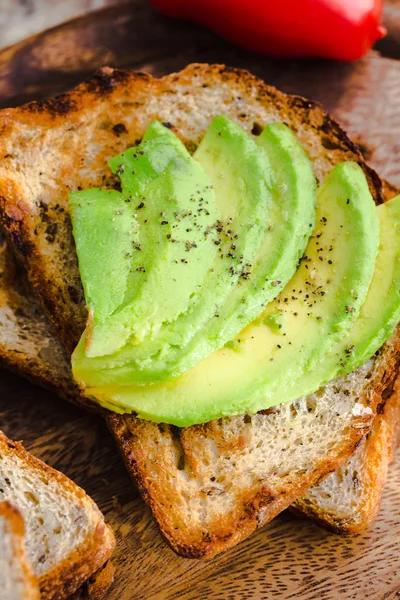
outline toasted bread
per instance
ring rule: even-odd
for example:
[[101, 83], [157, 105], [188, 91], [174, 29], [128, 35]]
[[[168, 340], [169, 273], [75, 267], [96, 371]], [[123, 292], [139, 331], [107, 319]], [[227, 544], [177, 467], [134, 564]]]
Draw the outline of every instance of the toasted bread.
[[42, 102], [32, 102], [19, 108], [1, 110], [0, 117], [0, 206], [3, 223], [16, 251], [28, 270], [29, 278], [51, 319], [56, 326], [68, 351], [72, 351], [85, 327], [86, 317], [83, 295], [68, 210], [68, 195], [71, 190], [100, 186], [115, 186], [116, 182], [106, 164], [107, 160], [141, 139], [146, 128], [154, 118], [168, 123], [189, 148], [194, 149], [214, 116], [222, 112], [236, 120], [248, 131], [257, 131], [261, 125], [276, 121], [285, 121], [296, 134], [312, 161], [317, 181], [321, 181], [335, 165], [346, 160], [358, 161], [367, 173], [372, 193], [377, 202], [382, 202], [382, 185], [378, 176], [367, 167], [357, 147], [319, 105], [301, 97], [285, 95], [244, 71], [216, 65], [212, 66], [194, 64], [179, 73], [156, 79], [145, 73], [104, 68], [88, 81], [76, 87], [72, 92]]
[[41, 598], [62, 600], [74, 592], [107, 562], [115, 546], [115, 539], [111, 529], [105, 524], [103, 516], [93, 501], [75, 484], [65, 476], [45, 464], [27, 452], [20, 443], [13, 443], [0, 431], [0, 500], [8, 501], [20, 511], [25, 523], [25, 542], [27, 557], [39, 582]]
[[[146, 74], [105, 69], [71, 92], [54, 99], [0, 112], [0, 155], [4, 157], [0, 167], [0, 209], [2, 222], [13, 248], [27, 269], [29, 278], [42, 305], [57, 329], [67, 351], [71, 351], [83, 330], [86, 318], [82, 290], [68, 213], [67, 192], [83, 187], [116, 185], [106, 166], [107, 159], [139, 140], [150, 121], [155, 118], [168, 123], [190, 148], [195, 147], [214, 115], [223, 112], [237, 121], [248, 131], [255, 131], [268, 122], [284, 121], [291, 127], [311, 158], [318, 181], [322, 181], [333, 166], [345, 160], [356, 160], [366, 172], [371, 192], [377, 203], [383, 202], [381, 180], [365, 163], [357, 147], [319, 105], [302, 98], [282, 94], [245, 72], [220, 66], [192, 65], [180, 73], [157, 80]], [[381, 395], [396, 377], [400, 353], [400, 335], [396, 334], [381, 350], [375, 358], [349, 376], [333, 382], [315, 394], [267, 412], [220, 420], [182, 430], [137, 419], [133, 416], [107, 415], [107, 421], [117, 440], [129, 470], [150, 506], [163, 534], [173, 549], [184, 556], [210, 557], [231, 546], [271, 519], [329, 472], [339, 467], [351, 454], [371, 427], [375, 408], [381, 402]]]
[[24, 523], [21, 515], [18, 510], [8, 502], [2, 502], [0, 505], [0, 582], [1, 596], [3, 600], [39, 600], [39, 584], [31, 566], [27, 559], [25, 546], [24, 533]]
[[[381, 404], [373, 425], [372, 433], [364, 438], [355, 452], [338, 471], [330, 475], [321, 483], [310, 489], [306, 496], [297, 500], [291, 508], [317, 520], [323, 525], [344, 533], [358, 533], [369, 525], [377, 512], [388, 465], [388, 460], [392, 455], [392, 450], [388, 445], [393, 445], [400, 414], [400, 395], [396, 388], [385, 404]], [[65, 398], [79, 403], [79, 390], [72, 382], [68, 363], [61, 345], [54, 336], [53, 329], [43, 314], [37, 302], [24, 279], [24, 273], [20, 272], [13, 266], [14, 260], [11, 253], [4, 250], [0, 258], [0, 313], [0, 354], [5, 364], [31, 380], [47, 388], [53, 389]], [[351, 498], [345, 485], [346, 471], [353, 473], [358, 467], [357, 486], [353, 485]], [[385, 393], [386, 397], [390, 391], [389, 386]], [[325, 493], [328, 487], [329, 500]]]

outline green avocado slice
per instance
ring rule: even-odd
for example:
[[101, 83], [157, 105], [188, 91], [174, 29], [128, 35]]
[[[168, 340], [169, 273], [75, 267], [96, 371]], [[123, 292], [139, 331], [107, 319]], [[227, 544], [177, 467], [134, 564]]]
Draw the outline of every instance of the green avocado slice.
[[131, 212], [126, 210], [126, 205], [123, 197], [118, 191], [93, 188], [88, 190], [70, 194], [69, 203], [72, 219], [74, 236], [77, 243], [79, 258], [79, 268], [84, 289], [86, 302], [89, 308], [89, 320], [93, 321], [95, 311], [96, 318], [100, 321], [108, 317], [124, 300], [131, 266], [129, 261], [122, 258], [132, 251], [132, 242], [130, 234], [137, 226], [136, 218]]
[[366, 362], [392, 335], [396, 326], [400, 321], [400, 195], [376, 208], [380, 221], [380, 245], [373, 276], [365, 302], [362, 307], [359, 316], [345, 337], [334, 345], [317, 368], [306, 373], [286, 391], [293, 399], [311, 393], [324, 384], [337, 377], [351, 372]]
[[[220, 215], [202, 234], [204, 238], [215, 250], [214, 259], [201, 287], [191, 300], [186, 311], [181, 311], [177, 318], [165, 320], [164, 325], [139, 344], [137, 339], [132, 340], [118, 353], [115, 344], [109, 346], [109, 355], [96, 362], [94, 352], [84, 352], [84, 340], [79, 344], [73, 356], [74, 370], [77, 377], [84, 380], [96, 374], [114, 379], [115, 373], [109, 370], [124, 364], [128, 371], [129, 381], [138, 381], [169, 378], [179, 363], [180, 371], [189, 369], [192, 363], [185, 364], [185, 353], [182, 349], [219, 310], [236, 285], [248, 276], [253, 258], [263, 242], [269, 221], [269, 216], [272, 206], [272, 170], [266, 153], [240, 126], [223, 115], [213, 120], [195, 154], [196, 161], [212, 182]], [[121, 176], [123, 191], [132, 192], [125, 178], [131, 171], [130, 165]], [[210, 353], [202, 354], [191, 354], [190, 359], [196, 363]], [[157, 358], [158, 373], [151, 369], [153, 357]], [[172, 303], [176, 297], [176, 289], [169, 292]], [[115, 330], [108, 329], [106, 335], [115, 337]], [[201, 215], [205, 205], [196, 210]], [[112, 317], [118, 317], [122, 311], [117, 311]], [[241, 329], [239, 324], [231, 336]], [[104, 330], [109, 324], [109, 320], [104, 323]], [[155, 285], [154, 291], [157, 295], [159, 291]], [[185, 278], [186, 274], [183, 270], [181, 277]], [[213, 346], [218, 348], [218, 339]]]
[[124, 386], [112, 385], [87, 388], [85, 394], [115, 411], [126, 412], [135, 411], [141, 417], [182, 426], [205, 422], [224, 416], [258, 411], [292, 399], [286, 396], [286, 384], [312, 369], [322, 361], [334, 344], [343, 339], [359, 314], [368, 292], [374, 270], [379, 240], [379, 222], [375, 206], [362, 170], [356, 163], [348, 162], [336, 166], [317, 192], [317, 225], [297, 272], [276, 300], [269, 304], [260, 317], [241, 332], [234, 341], [231, 348], [225, 348], [213, 354], [185, 374], [171, 381], [147, 386]]
[[[92, 276], [106, 288], [112, 283], [117, 292], [114, 308], [108, 315], [98, 311], [98, 296], [86, 297], [91, 317], [84, 337], [85, 351], [89, 358], [115, 353], [130, 339], [136, 343], [151, 332], [157, 331], [164, 322], [176, 319], [199, 294], [202, 284], [217, 253], [217, 249], [211, 238], [204, 235], [218, 220], [219, 213], [211, 181], [198, 162], [193, 159], [175, 134], [157, 122], [153, 122], [148, 129], [141, 144], [128, 150], [109, 162], [113, 171], [120, 176], [122, 189], [120, 207], [112, 216], [111, 223], [106, 223], [102, 210], [93, 210], [93, 200], [99, 208], [98, 189], [71, 194], [71, 204], [75, 238], [80, 265], [86, 264], [88, 268], [80, 271], [87, 289]], [[103, 265], [96, 263], [97, 246], [88, 244], [92, 229], [110, 228], [111, 224], [119, 228], [120, 236], [112, 240], [113, 244], [109, 256], [102, 254]], [[86, 216], [86, 229], [77, 227], [83, 210]], [[119, 225], [126, 221], [133, 223], [129, 231]], [[96, 289], [100, 298], [102, 293], [100, 284]], [[118, 275], [119, 270], [123, 270], [123, 278]], [[111, 274], [114, 267], [117, 275]]]
[[[219, 312], [221, 305], [238, 283], [252, 267], [251, 262], [263, 239], [268, 223], [272, 203], [271, 186], [272, 172], [268, 159], [249, 135], [243, 129], [224, 115], [214, 118], [194, 155], [194, 159], [200, 164], [213, 183], [221, 218], [209, 235], [217, 246], [217, 255], [205, 281], [197, 302], [193, 303], [187, 312], [174, 322], [170, 323], [148, 347], [135, 348], [138, 362], [160, 352], [172, 361], [175, 354], [182, 355], [181, 350], [209, 319]], [[161, 360], [161, 372], [166, 362]], [[165, 378], [169, 374], [165, 372], [160, 377]], [[139, 371], [146, 369], [139, 364]]]

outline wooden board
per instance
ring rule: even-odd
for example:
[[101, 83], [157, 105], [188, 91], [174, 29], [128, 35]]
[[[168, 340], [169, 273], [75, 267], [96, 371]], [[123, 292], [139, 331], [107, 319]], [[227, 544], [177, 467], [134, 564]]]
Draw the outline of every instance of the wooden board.
[[[95, 499], [116, 532], [118, 544], [115, 556], [116, 580], [108, 596], [109, 600], [161, 599], [200, 600], [204, 599], [311, 600], [393, 600], [400, 597], [400, 464], [392, 468], [378, 519], [369, 532], [354, 539], [340, 538], [288, 513], [283, 514], [236, 548], [206, 563], [179, 558], [161, 540], [151, 516], [132, 485], [115, 448], [114, 443], [103, 422], [8, 373], [0, 372], [0, 426], [11, 438], [24, 440], [28, 449], [75, 480]], [[400, 185], [400, 63], [372, 53], [367, 58], [352, 65], [313, 62], [273, 61], [237, 49], [198, 27], [172, 21], [155, 14], [144, 2], [137, 0], [116, 9], [110, 9], [73, 21], [0, 52], [0, 104], [7, 107], [32, 98], [41, 98], [70, 87], [103, 64], [137, 68], [159, 75], [182, 67], [190, 61], [221, 62], [247, 68], [285, 91], [297, 93], [319, 100], [345, 125], [351, 134], [363, 140], [371, 163], [393, 183]]]

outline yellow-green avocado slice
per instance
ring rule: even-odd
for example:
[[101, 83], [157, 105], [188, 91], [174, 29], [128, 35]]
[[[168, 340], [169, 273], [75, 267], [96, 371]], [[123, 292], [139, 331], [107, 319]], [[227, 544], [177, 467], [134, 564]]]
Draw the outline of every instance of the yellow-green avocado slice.
[[110, 165], [121, 181], [122, 193], [95, 189], [70, 194], [69, 199], [80, 270], [89, 312], [87, 329], [81, 341], [88, 357], [114, 353], [129, 339], [139, 340], [150, 331], [157, 330], [165, 320], [172, 320], [185, 311], [199, 292], [218, 250], [212, 240], [203, 234], [220, 218], [211, 181], [198, 162], [193, 159], [177, 136], [167, 128], [155, 121], [148, 128], [141, 144], [111, 160]]
[[224, 416], [258, 411], [288, 400], [285, 394], [286, 383], [319, 366], [333, 345], [345, 337], [359, 314], [368, 292], [374, 270], [379, 240], [379, 222], [376, 209], [362, 170], [356, 163], [348, 162], [337, 166], [324, 181], [317, 194], [317, 225], [297, 272], [278, 298], [268, 306], [261, 316], [237, 336], [234, 349], [226, 348], [215, 353], [185, 374], [170, 382], [148, 386], [108, 386], [88, 388], [85, 393], [113, 410], [123, 412], [135, 411], [141, 417], [182, 426], [205, 422]]
[[[215, 314], [192, 336], [195, 327], [189, 315], [181, 316], [179, 320], [166, 327], [152, 340], [135, 345], [128, 344], [119, 354], [96, 361], [86, 359], [80, 352], [79, 365], [75, 367], [75, 375], [88, 384], [121, 383], [151, 383], [178, 376], [227, 343], [242, 329], [259, 315], [265, 305], [276, 297], [293, 275], [315, 225], [315, 180], [309, 159], [289, 128], [280, 122], [267, 126], [257, 140], [260, 151], [267, 153], [263, 160], [272, 167], [270, 191], [273, 201], [268, 216], [268, 222], [262, 242], [255, 254], [251, 265], [245, 265], [237, 284]], [[214, 145], [214, 137], [208, 136], [205, 147], [201, 145], [195, 156], [213, 179], [218, 201], [219, 193], [225, 193], [227, 199], [231, 198], [226, 189], [220, 189], [218, 173], [219, 168], [208, 149], [210, 144]], [[240, 254], [236, 238], [228, 239], [218, 256], [224, 253], [235, 260]], [[210, 301], [215, 302], [215, 277], [205, 291]], [[219, 117], [212, 125], [220, 127], [226, 122]], [[216, 129], [219, 148], [222, 142]], [[233, 151], [230, 145], [226, 145], [226, 152]], [[234, 124], [234, 132], [239, 128]]]
[[341, 375], [349, 373], [363, 364], [392, 336], [395, 328], [400, 321], [400, 195], [376, 208], [380, 221], [380, 244], [372, 280], [365, 302], [362, 307], [359, 316], [345, 337], [339, 342], [334, 345], [317, 369], [307, 372], [295, 382], [288, 382], [285, 393], [290, 399], [294, 399], [317, 390], [320, 386]]

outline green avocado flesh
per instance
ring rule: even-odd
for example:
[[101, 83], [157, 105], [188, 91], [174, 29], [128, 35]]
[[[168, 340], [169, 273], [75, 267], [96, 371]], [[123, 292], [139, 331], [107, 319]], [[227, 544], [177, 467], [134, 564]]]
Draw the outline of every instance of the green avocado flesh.
[[[165, 320], [175, 319], [199, 294], [210, 267], [216, 256], [216, 247], [211, 238], [204, 235], [220, 216], [211, 180], [174, 134], [155, 121], [148, 129], [141, 145], [111, 160], [109, 165], [121, 178], [122, 193], [94, 189], [71, 194], [70, 203], [81, 274], [90, 317], [85, 336], [86, 356], [100, 356], [118, 351], [128, 339], [140, 340], [150, 332], [157, 331]], [[114, 292], [113, 296], [108, 289], [111, 281]], [[93, 239], [92, 231], [96, 231], [97, 239]], [[102, 249], [97, 257], [97, 250], [100, 244]], [[107, 238], [112, 230], [112, 239]]]
[[291, 389], [284, 390], [294, 399], [311, 392], [338, 376], [346, 374], [356, 369], [373, 356], [383, 343], [391, 337], [397, 324], [400, 320], [400, 195], [377, 208], [380, 224], [380, 244], [373, 276], [366, 299], [356, 320], [345, 337], [333, 346], [317, 370], [304, 373]]
[[[388, 269], [386, 287], [394, 296], [391, 307], [381, 313], [381, 305], [376, 300], [373, 310], [379, 309], [379, 316], [366, 320], [371, 332], [361, 332], [353, 344], [352, 332], [357, 331], [357, 319], [364, 319], [362, 310], [374, 272], [379, 242], [379, 217], [361, 167], [349, 162], [336, 166], [317, 192], [317, 224], [295, 275], [275, 300], [225, 348], [220, 349], [182, 375], [170, 381], [149, 385], [88, 384], [84, 392], [101, 404], [117, 412], [137, 412], [140, 417], [186, 426], [224, 416], [262, 410], [315, 390], [325, 381], [324, 360], [335, 354], [336, 373], [330, 369], [330, 376], [353, 369], [359, 360], [365, 360], [376, 345], [373, 340], [379, 336], [379, 344], [389, 335], [398, 317], [398, 291], [394, 274], [398, 272], [398, 258], [393, 258], [393, 269]], [[338, 361], [339, 348], [343, 348], [347, 357], [350, 346], [355, 363]], [[395, 233], [390, 256], [398, 256]], [[392, 208], [392, 213], [385, 223], [390, 228], [396, 211]], [[308, 385], [304, 383], [306, 374], [316, 373]], [[382, 236], [381, 254], [386, 251], [386, 242]], [[297, 382], [287, 391], [287, 382]], [[386, 269], [380, 269], [381, 276], [386, 276]], [[382, 213], [390, 203], [379, 209]]]
[[[226, 221], [232, 213], [231, 199], [245, 186], [246, 192], [242, 193], [242, 202], [247, 200], [246, 193], [269, 201], [270, 207], [260, 243], [250, 246], [247, 258], [243, 258], [243, 233], [236, 234], [233, 222], [217, 241], [221, 240], [213, 270], [203, 287], [199, 303], [160, 330], [157, 336], [136, 345], [129, 343], [118, 353], [95, 361], [85, 356], [82, 342], [74, 356], [75, 374], [88, 385], [111, 383], [153, 383], [178, 376], [227, 343], [240, 331], [260, 314], [266, 304], [275, 298], [293, 275], [315, 225], [315, 181], [310, 162], [292, 132], [283, 124], [268, 125], [256, 143], [236, 125], [221, 117], [214, 121], [195, 155], [214, 183], [217, 200], [222, 197], [231, 200], [226, 210]], [[273, 173], [265, 172], [265, 180], [255, 179], [256, 158], [260, 160], [259, 174], [263, 172], [261, 166], [269, 166]], [[245, 231], [253, 242], [260, 239], [255, 230], [254, 214], [251, 224]], [[224, 156], [233, 153], [229, 163]], [[246, 161], [246, 156], [249, 163], [245, 171]], [[223, 136], [218, 135], [222, 127]]]

